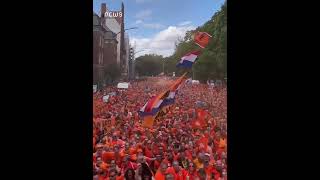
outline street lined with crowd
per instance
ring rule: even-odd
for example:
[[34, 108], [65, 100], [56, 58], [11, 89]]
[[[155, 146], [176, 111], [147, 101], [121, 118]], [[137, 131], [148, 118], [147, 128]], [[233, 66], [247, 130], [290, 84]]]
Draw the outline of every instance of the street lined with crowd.
[[[173, 80], [169, 79], [164, 80], [164, 77], [154, 77], [143, 81], [131, 82], [129, 89], [119, 89], [116, 87], [107, 87], [101, 91], [94, 93], [93, 106], [93, 179], [104, 180], [122, 179], [131, 180], [149, 179], [164, 180], [168, 179], [177, 180], [204, 180], [208, 179], [221, 180], [227, 180], [227, 89], [225, 85], [215, 87], [211, 87], [207, 84], [200, 84], [184, 83], [179, 89], [174, 103], [167, 114], [155, 120], [152, 129], [142, 127], [143, 118], [139, 117], [138, 112], [150, 98], [165, 90]], [[103, 96], [109, 95], [108, 100], [104, 102]]]

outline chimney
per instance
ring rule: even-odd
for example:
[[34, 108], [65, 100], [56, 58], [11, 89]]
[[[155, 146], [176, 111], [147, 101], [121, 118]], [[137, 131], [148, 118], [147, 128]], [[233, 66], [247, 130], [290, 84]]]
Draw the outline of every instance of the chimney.
[[106, 9], [107, 11], [106, 4], [107, 3], [102, 3], [101, 6], [101, 12], [100, 17], [105, 17]]

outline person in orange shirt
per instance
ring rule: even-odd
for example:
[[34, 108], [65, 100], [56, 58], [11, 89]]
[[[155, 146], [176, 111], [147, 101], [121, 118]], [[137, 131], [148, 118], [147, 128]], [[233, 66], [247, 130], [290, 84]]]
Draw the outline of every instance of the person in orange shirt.
[[186, 169], [187, 167], [187, 161], [188, 163], [185, 152], [181, 150], [181, 151], [177, 157], [177, 159], [176, 159], [179, 163], [180, 166]]
[[153, 168], [154, 166], [153, 171], [155, 172], [159, 169], [161, 164], [163, 160], [162, 156], [158, 154], [157, 156], [156, 154], [156, 160], [154, 162]]
[[124, 177], [125, 179], [126, 180], [135, 180], [135, 171], [133, 169], [129, 168], [125, 173]]
[[131, 145], [127, 142], [126, 144], [125, 142], [125, 146], [124, 153], [128, 155], [132, 155], [136, 153], [136, 148], [132, 147], [129, 146]]
[[144, 180], [152, 180], [153, 176], [153, 173], [152, 173], [150, 168], [149, 167], [146, 163], [142, 163], [142, 171], [141, 178]]
[[198, 174], [196, 170], [195, 166], [191, 161], [188, 166], [188, 172], [186, 178], [186, 179], [193, 180], [198, 177]]
[[176, 160], [174, 157], [173, 152], [170, 151], [165, 154], [165, 159], [161, 162], [163, 162], [167, 163], [168, 167], [171, 167], [174, 160]]
[[103, 151], [102, 147], [98, 147], [96, 152], [94, 153], [93, 154], [93, 159], [97, 159], [97, 158], [102, 156], [103, 152]]
[[172, 173], [168, 173], [167, 175], [166, 173], [165, 180], [174, 180], [175, 179], [173, 174]]
[[144, 147], [144, 152], [145, 156], [149, 157], [149, 158], [153, 157], [152, 147], [152, 143], [151, 140], [148, 140], [146, 144], [147, 144], [145, 148]]
[[204, 166], [203, 167], [206, 173], [206, 176], [210, 179], [214, 178], [213, 177], [213, 174], [212, 176], [214, 169], [214, 168], [213, 164], [210, 164], [210, 154], [206, 153], [204, 157], [204, 164], [203, 162]]
[[204, 169], [202, 167], [200, 170], [199, 168], [198, 175], [200, 180], [207, 180], [207, 175]]
[[102, 170], [107, 171], [108, 167], [108, 165], [102, 161], [100, 157], [97, 158], [96, 169], [98, 169]]
[[167, 169], [167, 164], [165, 163], [161, 163], [160, 167], [157, 171], [155, 175], [155, 179], [158, 180], [165, 180], [165, 177]]
[[218, 148], [219, 146], [219, 151], [223, 151], [226, 147], [227, 143], [227, 139], [225, 137], [221, 137], [219, 141], [219, 145]]
[[222, 165], [222, 164], [221, 160], [217, 160], [215, 164], [215, 166], [213, 170], [213, 172], [215, 179], [219, 179], [220, 178], [222, 174], [222, 168], [223, 170]]
[[115, 169], [111, 169], [109, 172], [109, 176], [106, 178], [102, 180], [124, 180], [124, 177], [122, 176], [123, 177], [119, 176], [121, 177], [117, 176], [117, 171]]
[[107, 175], [106, 171], [100, 170], [98, 171], [97, 180], [103, 180], [107, 179]]
[[178, 161], [174, 161], [173, 163], [173, 167], [172, 167], [174, 172], [175, 178], [175, 180], [186, 180], [186, 179], [188, 172], [183, 168], [179, 166], [179, 162]]
[[164, 153], [164, 147], [161, 145], [159, 145], [158, 148], [158, 154], [162, 155], [163, 157]]
[[192, 160], [192, 153], [189, 147], [189, 145], [186, 145], [186, 149], [185, 153], [187, 161], [188, 160]]
[[118, 176], [119, 175], [121, 174], [121, 170], [116, 164], [115, 160], [111, 160], [111, 161], [108, 167], [109, 170], [113, 169], [116, 170]]
[[123, 158], [123, 161], [121, 165], [121, 174], [125, 174], [125, 172], [129, 169], [131, 169], [136, 170], [138, 166], [137, 167], [137, 163], [133, 162], [130, 161], [130, 157], [128, 156], [127, 156]]
[[197, 169], [203, 168], [203, 164], [202, 157], [203, 157], [202, 153], [199, 153], [198, 157], [197, 158], [193, 160], [193, 162], [196, 166]]

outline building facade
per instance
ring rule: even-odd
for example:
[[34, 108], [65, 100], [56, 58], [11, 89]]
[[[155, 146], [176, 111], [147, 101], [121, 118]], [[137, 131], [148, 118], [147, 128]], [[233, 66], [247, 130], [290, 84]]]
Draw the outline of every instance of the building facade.
[[108, 66], [112, 64], [116, 64], [117, 53], [116, 49], [118, 44], [114, 33], [105, 29], [102, 24], [103, 24], [103, 19], [100, 18], [97, 14], [93, 13], [93, 83], [94, 85], [98, 85], [98, 88], [105, 86], [108, 80], [106, 73]]
[[[116, 39], [118, 43], [117, 46], [117, 64], [120, 69], [121, 73], [123, 77], [126, 77], [128, 73], [128, 58], [127, 52], [128, 47], [126, 45], [126, 41], [124, 26], [124, 6], [122, 2], [121, 10], [119, 11], [109, 11], [108, 8], [105, 3], [102, 3], [101, 6], [100, 12], [101, 12], [100, 16], [102, 20], [102, 24], [104, 28], [108, 31], [111, 31], [116, 34]], [[116, 14], [118, 16], [106, 16], [105, 13], [108, 12], [112, 12], [112, 14]], [[121, 11], [121, 15], [120, 17], [120, 13]]]

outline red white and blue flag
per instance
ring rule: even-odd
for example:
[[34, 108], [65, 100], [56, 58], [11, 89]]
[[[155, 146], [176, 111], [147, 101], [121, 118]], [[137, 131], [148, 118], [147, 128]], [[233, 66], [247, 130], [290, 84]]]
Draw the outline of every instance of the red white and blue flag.
[[198, 57], [201, 53], [201, 51], [199, 50], [195, 51], [194, 51], [187, 53], [185, 56], [184, 55], [176, 66], [177, 67], [191, 68], [193, 64], [197, 59]]
[[155, 116], [159, 111], [161, 109], [161, 105], [163, 101], [163, 99], [160, 99], [159, 96], [154, 96], [138, 111], [139, 115], [143, 117], [146, 116], [150, 115], [151, 116]]

